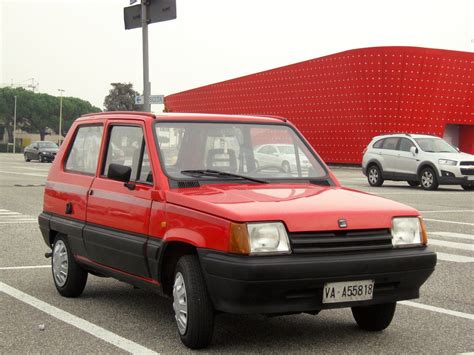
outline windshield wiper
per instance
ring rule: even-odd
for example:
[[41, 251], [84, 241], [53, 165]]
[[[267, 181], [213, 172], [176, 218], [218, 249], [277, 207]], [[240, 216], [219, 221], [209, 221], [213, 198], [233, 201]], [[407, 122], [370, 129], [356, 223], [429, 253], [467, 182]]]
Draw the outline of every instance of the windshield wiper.
[[266, 181], [262, 180], [242, 175], [236, 174], [220, 171], [208, 169], [199, 169], [195, 170], [183, 170], [179, 173], [186, 175], [193, 176], [205, 176], [220, 177], [237, 178], [264, 184], [269, 183]]

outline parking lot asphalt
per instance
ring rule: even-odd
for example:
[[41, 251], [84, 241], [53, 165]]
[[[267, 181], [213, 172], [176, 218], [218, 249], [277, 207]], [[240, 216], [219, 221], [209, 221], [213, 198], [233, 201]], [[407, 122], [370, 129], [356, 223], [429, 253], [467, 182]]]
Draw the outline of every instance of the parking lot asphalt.
[[[23, 353], [184, 353], [190, 351], [181, 344], [175, 325], [171, 300], [112, 279], [90, 276], [84, 294], [76, 299], [65, 299], [56, 292], [51, 277], [50, 260], [43, 257], [48, 248], [44, 245], [37, 223], [37, 216], [42, 210], [42, 199], [45, 180], [51, 163], [24, 162], [21, 155], [0, 154], [0, 354]], [[214, 339], [207, 352], [302, 352], [341, 353], [461, 353], [474, 352], [474, 192], [467, 192], [456, 186], [442, 187], [437, 191], [424, 191], [401, 182], [387, 182], [380, 188], [371, 188], [359, 168], [333, 167], [334, 172], [343, 185], [407, 204], [420, 210], [427, 224], [430, 247], [438, 253], [438, 264], [435, 272], [422, 288], [420, 299], [399, 303], [392, 325], [381, 333], [366, 333], [357, 327], [349, 309], [323, 311], [315, 316], [304, 314], [278, 317], [221, 315], [216, 316]]]

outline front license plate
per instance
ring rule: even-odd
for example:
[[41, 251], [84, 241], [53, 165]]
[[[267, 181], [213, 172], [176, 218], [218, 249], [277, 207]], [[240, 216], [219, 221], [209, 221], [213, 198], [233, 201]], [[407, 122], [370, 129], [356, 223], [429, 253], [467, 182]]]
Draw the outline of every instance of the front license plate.
[[367, 300], [371, 300], [373, 297], [374, 284], [374, 280], [358, 280], [360, 281], [340, 282], [326, 283], [324, 287], [323, 294], [323, 303], [334, 303], [349, 302]]

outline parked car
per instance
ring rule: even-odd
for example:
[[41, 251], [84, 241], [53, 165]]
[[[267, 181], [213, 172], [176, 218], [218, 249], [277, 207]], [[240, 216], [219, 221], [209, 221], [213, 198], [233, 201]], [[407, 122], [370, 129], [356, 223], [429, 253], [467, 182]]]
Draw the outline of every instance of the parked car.
[[53, 142], [49, 141], [37, 141], [24, 148], [24, 158], [26, 162], [33, 160], [38, 160], [41, 162], [52, 162], [54, 159], [59, 149], [58, 145]]
[[[215, 313], [284, 315], [305, 312], [313, 315], [324, 309], [351, 307], [355, 321], [364, 330], [381, 331], [391, 324], [397, 301], [418, 298], [420, 288], [435, 269], [436, 254], [427, 247], [427, 234], [420, 213], [414, 208], [369, 194], [342, 187], [334, 175], [293, 125], [280, 117], [171, 114], [158, 115], [135, 112], [107, 112], [82, 116], [74, 122], [50, 170], [45, 187], [43, 212], [39, 215], [39, 224], [45, 243], [52, 251], [52, 276], [57, 292], [66, 297], [77, 297], [83, 292], [89, 274], [113, 277], [139, 287], [158, 290], [172, 298], [177, 330], [183, 343], [193, 349], [207, 347], [212, 339]], [[291, 142], [311, 165], [304, 176], [302, 164], [295, 166], [295, 172], [284, 171], [280, 163], [263, 168], [255, 163], [255, 148], [266, 140], [277, 145]]]
[[415, 187], [421, 185], [424, 190], [436, 190], [439, 185], [461, 185], [464, 190], [474, 191], [474, 155], [460, 152], [458, 149], [439, 137], [419, 134], [392, 134], [374, 137], [364, 152], [362, 167], [363, 172], [367, 177], [370, 186], [381, 186], [385, 180], [407, 181], [409, 185]]
[[295, 153], [295, 146], [292, 144], [263, 144], [263, 145], [256, 147], [254, 155], [257, 163], [259, 167], [272, 166], [280, 166], [283, 172], [293, 172], [297, 170], [297, 160], [303, 170], [308, 170], [311, 166], [309, 160], [301, 150], [298, 150], [298, 158]]

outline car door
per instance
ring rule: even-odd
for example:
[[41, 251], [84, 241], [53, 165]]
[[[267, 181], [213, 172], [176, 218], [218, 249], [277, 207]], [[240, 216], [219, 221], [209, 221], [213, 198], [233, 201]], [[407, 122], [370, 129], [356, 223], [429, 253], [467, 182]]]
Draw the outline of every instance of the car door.
[[392, 176], [396, 172], [396, 168], [398, 157], [398, 149], [397, 151], [398, 143], [400, 138], [396, 137], [388, 137], [390, 138], [385, 138], [382, 147], [381, 152], [382, 160], [381, 158], [383, 172], [385, 178]]
[[[153, 178], [150, 167], [145, 173], [145, 164], [149, 164], [147, 146], [142, 123], [118, 121], [109, 121], [107, 128], [107, 140], [103, 151], [100, 174], [93, 182], [89, 195], [87, 210], [87, 221], [84, 231], [84, 241], [89, 258], [93, 261], [131, 274], [145, 277], [149, 276], [144, 250], [148, 239], [149, 222], [151, 209], [151, 195], [153, 188]], [[131, 177], [128, 186], [121, 181], [110, 179], [107, 175], [111, 164], [117, 164], [131, 168]]]
[[406, 177], [412, 177], [416, 178], [419, 160], [416, 155], [409, 151], [411, 147], [415, 147], [415, 145], [410, 139], [406, 138], [400, 138], [398, 153], [398, 160], [396, 168], [397, 173], [399, 174], [401, 178]]

